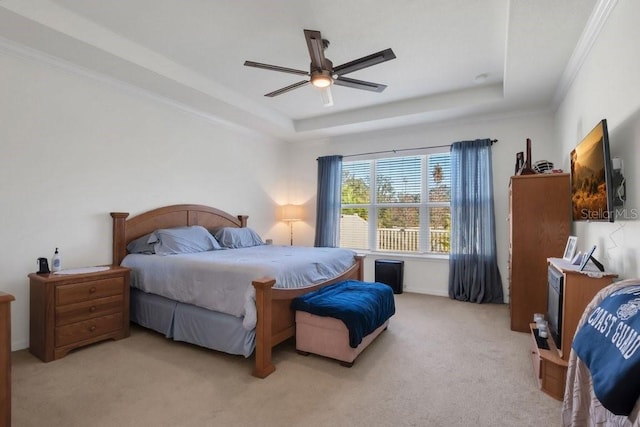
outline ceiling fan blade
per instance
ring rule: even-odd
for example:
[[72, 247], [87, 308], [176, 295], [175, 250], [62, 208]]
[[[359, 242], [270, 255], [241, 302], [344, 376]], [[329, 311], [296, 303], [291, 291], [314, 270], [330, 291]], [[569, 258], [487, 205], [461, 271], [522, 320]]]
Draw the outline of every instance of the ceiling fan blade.
[[360, 58], [338, 66], [334, 67], [334, 74], [343, 75], [384, 62], [397, 58], [391, 48], [385, 50]]
[[261, 63], [256, 62], [252, 61], [245, 61], [244, 65], [246, 66], [265, 69], [270, 70], [283, 72], [301, 75], [309, 76], [310, 72], [290, 68]]
[[311, 82], [304, 80], [306, 81], [301, 81], [288, 86], [266, 94], [263, 96], [270, 97], [274, 97], [282, 94], [302, 86], [309, 84]]
[[314, 70], [323, 70], [325, 62], [324, 51], [324, 47], [321, 34], [319, 31], [309, 30], [304, 30], [304, 32], [311, 60], [311, 68]]
[[376, 92], [381, 92], [385, 90], [387, 86], [383, 84], [381, 84], [359, 80], [349, 78], [341, 76], [334, 80], [335, 85], [343, 86], [357, 89], [366, 90]]

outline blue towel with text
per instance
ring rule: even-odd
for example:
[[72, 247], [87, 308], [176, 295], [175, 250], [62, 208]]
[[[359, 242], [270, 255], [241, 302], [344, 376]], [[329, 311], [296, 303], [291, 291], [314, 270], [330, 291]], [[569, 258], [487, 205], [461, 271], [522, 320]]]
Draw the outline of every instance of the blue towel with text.
[[361, 343], [363, 338], [378, 328], [395, 313], [395, 306], [392, 288], [385, 284], [364, 282], [350, 280], [327, 286], [296, 298], [292, 302], [292, 309], [308, 312], [315, 315], [335, 318], [343, 321], [349, 331], [349, 341], [350, 347], [355, 348]]
[[588, 367], [592, 376], [594, 392], [604, 407], [616, 415], [629, 415], [640, 395], [640, 285], [628, 286], [611, 293], [590, 313], [584, 324], [576, 334], [573, 343], [573, 348], [578, 356]]

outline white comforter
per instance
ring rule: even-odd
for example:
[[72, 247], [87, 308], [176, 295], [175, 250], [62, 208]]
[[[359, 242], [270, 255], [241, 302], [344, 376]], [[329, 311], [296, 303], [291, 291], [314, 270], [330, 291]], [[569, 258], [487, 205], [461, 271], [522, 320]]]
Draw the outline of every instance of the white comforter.
[[161, 256], [157, 255], [128, 254], [121, 264], [132, 269], [131, 286], [146, 292], [155, 294], [178, 301], [244, 318], [243, 325], [248, 331], [256, 326], [255, 290], [251, 284], [252, 280], [267, 277], [276, 279], [276, 288], [298, 288], [312, 285], [336, 277], [353, 265], [355, 253], [351, 250], [336, 248], [318, 248], [264, 245], [237, 249], [220, 250], [198, 253]]

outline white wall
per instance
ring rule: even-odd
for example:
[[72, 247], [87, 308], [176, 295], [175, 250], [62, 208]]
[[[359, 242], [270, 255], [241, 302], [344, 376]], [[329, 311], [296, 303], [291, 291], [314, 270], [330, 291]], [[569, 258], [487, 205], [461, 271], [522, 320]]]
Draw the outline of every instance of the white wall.
[[[300, 144], [292, 147], [292, 166], [290, 170], [291, 187], [290, 192], [297, 202], [305, 204], [308, 217], [304, 224], [297, 223], [295, 240], [300, 244], [312, 245], [314, 235], [316, 182], [317, 178], [316, 158], [323, 155], [340, 154], [345, 155], [384, 150], [410, 148], [450, 144], [457, 141], [481, 138], [490, 138], [500, 140], [493, 147], [494, 185], [499, 267], [503, 277], [504, 296], [508, 302], [508, 229], [507, 225], [509, 177], [514, 173], [516, 152], [525, 151], [526, 138], [532, 139], [532, 156], [534, 161], [544, 159], [560, 165], [568, 154], [563, 154], [553, 142], [553, 120], [551, 114], [539, 112], [508, 117], [479, 119], [471, 121], [406, 128], [332, 138], [307, 144]], [[432, 259], [379, 255], [368, 255], [365, 262], [365, 280], [373, 280], [373, 261], [377, 258], [405, 259], [405, 289], [408, 291], [448, 296], [448, 259]]]
[[[640, 38], [640, 27], [637, 22], [640, 12], [640, 3], [636, 0], [620, 0], [609, 17], [556, 115], [557, 138], [562, 144], [562, 152], [569, 153], [575, 146], [601, 119], [607, 118], [612, 156], [622, 157], [624, 164], [624, 173], [627, 184], [627, 200], [624, 211], [627, 219], [618, 219], [613, 223], [582, 222], [574, 223], [574, 232], [578, 237], [578, 250], [584, 251], [593, 245], [597, 244], [596, 258], [603, 262], [608, 270], [619, 274], [622, 279], [640, 277], [638, 261], [640, 254], [640, 224], [638, 216], [640, 189], [638, 182], [640, 135], [640, 54], [636, 41]], [[565, 168], [570, 163], [565, 155]]]
[[[568, 171], [569, 151], [602, 118], [608, 118], [613, 154], [624, 158], [629, 211], [639, 208], [640, 190], [637, 185], [640, 134], [640, 57], [634, 44], [640, 37], [640, 28], [634, 21], [640, 14], [640, 1], [620, 0], [555, 116], [549, 113], [524, 113], [517, 116], [405, 128], [288, 145], [204, 119], [114, 85], [0, 50], [0, 199], [2, 203], [1, 240], [4, 252], [0, 260], [0, 289], [17, 297], [12, 306], [12, 349], [27, 348], [29, 319], [27, 274], [36, 270], [36, 257], [51, 257], [54, 247], [61, 247], [64, 268], [103, 264], [111, 262], [111, 211], [127, 211], [135, 214], [159, 206], [176, 203], [201, 203], [215, 206], [234, 214], [250, 214], [250, 225], [266, 238], [273, 238], [275, 243], [288, 244], [288, 226], [276, 220], [277, 205], [289, 202], [306, 204], [307, 218], [294, 225], [294, 244], [312, 246], [315, 225], [316, 159], [320, 155], [343, 154], [448, 144], [460, 140], [489, 137], [500, 140], [493, 148], [498, 254], [505, 295], [508, 299], [507, 263], [508, 255], [508, 181], [513, 172], [516, 151], [524, 151], [526, 137], [533, 140], [533, 160], [547, 159]], [[583, 223], [574, 225], [581, 251], [595, 243], [600, 247], [598, 255], [609, 269], [625, 277], [639, 277], [640, 221], [627, 219], [613, 224]], [[405, 289], [438, 295], [447, 295], [448, 264], [446, 260], [405, 258]], [[374, 255], [365, 261], [365, 280], [372, 280]]]
[[273, 238], [276, 243], [288, 243], [287, 227], [275, 220], [276, 204], [286, 202], [286, 162], [283, 144], [254, 134], [242, 133], [226, 125], [209, 121], [115, 85], [0, 50], [0, 139], [0, 198], [2, 202], [0, 233], [3, 250], [0, 259], [0, 290], [13, 294], [17, 299], [12, 305], [12, 346], [14, 350], [28, 347], [29, 314], [27, 274], [36, 270], [36, 257], [52, 257], [55, 246], [60, 248], [65, 269], [111, 263], [111, 211], [123, 211], [135, 214], [167, 204], [196, 203], [211, 205], [233, 214], [249, 214], [249, 224], [263, 236]]

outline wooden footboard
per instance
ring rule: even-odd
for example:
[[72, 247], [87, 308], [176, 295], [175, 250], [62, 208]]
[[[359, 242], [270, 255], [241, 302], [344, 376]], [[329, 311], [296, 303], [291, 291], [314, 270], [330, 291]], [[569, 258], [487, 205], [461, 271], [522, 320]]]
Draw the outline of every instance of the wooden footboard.
[[357, 280], [363, 280], [363, 257], [356, 255], [354, 265], [342, 275], [331, 280], [309, 287], [293, 289], [283, 289], [273, 288], [275, 280], [271, 278], [258, 279], [252, 282], [256, 292], [257, 321], [256, 334], [255, 365], [253, 375], [260, 378], [264, 378], [276, 370], [271, 357], [273, 347], [291, 337], [295, 336], [295, 313], [291, 308], [291, 301], [296, 297], [337, 282], [350, 279]]
[[[271, 356], [273, 347], [287, 339], [295, 335], [295, 320], [294, 313], [290, 308], [291, 301], [296, 297], [336, 282], [349, 279], [362, 280], [363, 275], [362, 257], [356, 256], [354, 265], [342, 275], [326, 282], [303, 288], [293, 289], [283, 289], [273, 288], [275, 280], [271, 278], [262, 278], [252, 282], [256, 292], [257, 320], [254, 376], [263, 378], [275, 371]], [[196, 225], [200, 225], [208, 229], [220, 227], [246, 227], [248, 217], [242, 215], [235, 217], [221, 210], [206, 206], [191, 204], [187, 205], [175, 205], [158, 208], [127, 219], [130, 214], [122, 212], [112, 212], [113, 224], [113, 265], [119, 265], [127, 254], [126, 247], [130, 241], [161, 228]]]

